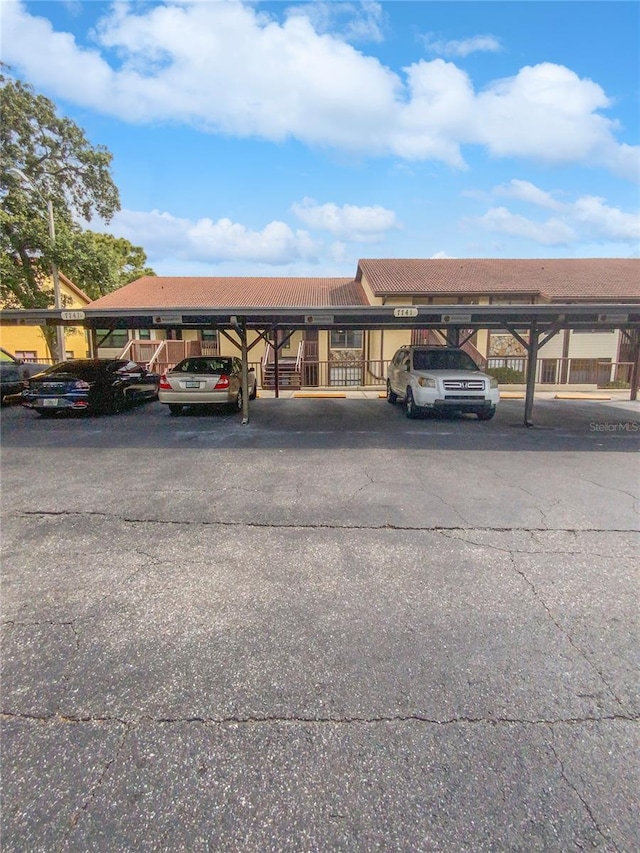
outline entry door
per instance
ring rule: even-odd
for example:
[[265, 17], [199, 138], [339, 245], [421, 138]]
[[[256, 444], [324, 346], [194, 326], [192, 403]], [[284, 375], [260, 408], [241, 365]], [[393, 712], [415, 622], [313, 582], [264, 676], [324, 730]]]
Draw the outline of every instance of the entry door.
[[319, 352], [319, 331], [316, 329], [305, 329], [303, 333], [304, 345], [303, 372], [303, 384], [306, 386], [319, 386], [319, 366], [318, 362]]

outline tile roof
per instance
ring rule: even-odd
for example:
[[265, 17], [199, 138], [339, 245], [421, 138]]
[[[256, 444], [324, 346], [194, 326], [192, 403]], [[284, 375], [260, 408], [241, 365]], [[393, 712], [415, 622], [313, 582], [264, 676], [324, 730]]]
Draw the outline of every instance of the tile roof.
[[571, 300], [640, 300], [640, 258], [599, 258], [591, 259], [361, 259], [359, 267], [376, 296], [407, 294], [420, 295], [507, 294], [538, 295], [554, 301]]
[[91, 303], [90, 308], [116, 309], [121, 308], [141, 309], [219, 307], [322, 307], [367, 305], [368, 301], [362, 286], [351, 278], [199, 277], [177, 277], [145, 276]]

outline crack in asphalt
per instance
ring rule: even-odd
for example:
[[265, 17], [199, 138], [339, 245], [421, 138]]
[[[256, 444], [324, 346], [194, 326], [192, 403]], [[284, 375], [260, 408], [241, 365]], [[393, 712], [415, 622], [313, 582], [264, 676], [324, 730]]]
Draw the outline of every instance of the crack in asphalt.
[[549, 745], [551, 750], [559, 766], [561, 776], [566, 785], [571, 789], [582, 804], [590, 820], [598, 833], [604, 841], [612, 845], [613, 850], [619, 851], [620, 849], [615, 842], [600, 826], [588, 802], [568, 776], [561, 758], [557, 752], [553, 742], [553, 730], [552, 732], [552, 739]]
[[534, 582], [527, 576], [526, 572], [518, 567], [514, 555], [510, 553], [510, 557], [514, 571], [521, 577], [531, 590], [535, 598], [541, 605], [547, 614], [553, 624], [567, 640], [571, 646], [586, 662], [590, 668], [594, 671], [615, 701], [620, 707], [624, 707], [624, 704], [618, 696], [603, 674], [586, 653], [574, 640], [570, 633], [557, 619], [552, 612], [544, 597], [538, 590]]
[[[468, 525], [464, 526], [446, 525], [404, 525], [388, 522], [377, 524], [346, 524], [335, 522], [321, 522], [313, 524], [265, 521], [208, 520], [139, 518], [100, 511], [60, 510], [23, 510], [12, 514], [17, 517], [95, 517], [118, 521], [128, 524], [151, 524], [181, 526], [222, 526], [226, 527], [309, 530], [320, 529], [377, 530], [456, 532], [482, 531], [487, 532], [516, 532], [521, 533], [532, 532], [580, 534], [591, 533], [631, 534], [640, 532], [633, 528], [599, 528], [591, 526], [586, 528], [559, 527], [555, 528], [530, 526], [526, 527], [502, 526], [492, 525], [488, 526]], [[439, 498], [448, 506], [444, 500]]]
[[[474, 531], [483, 532], [507, 532], [533, 535], [537, 533], [567, 533], [576, 537], [580, 534], [585, 534], [603, 532], [608, 532], [595, 529], [583, 530], [555, 528], [551, 529], [545, 528], [541, 529], [533, 528], [512, 528], [501, 530], [494, 528], [477, 528], [439, 528], [438, 532], [453, 541], [462, 542], [482, 548], [486, 548], [510, 555], [519, 554], [526, 556], [541, 556], [554, 555], [575, 557], [579, 555], [610, 560], [615, 559], [625, 559], [610, 553], [601, 553], [591, 550], [584, 552], [573, 550], [556, 549], [528, 550], [499, 545], [488, 542], [479, 542], [464, 536], [449, 535], [457, 533], [469, 533]], [[629, 530], [623, 531], [619, 530], [610, 532], [636, 534], [636, 531]]]
[[283, 724], [326, 725], [371, 725], [401, 723], [420, 723], [437, 726], [476, 725], [508, 725], [541, 726], [578, 725], [609, 722], [639, 722], [640, 716], [629, 714], [607, 714], [596, 716], [544, 718], [492, 717], [478, 717], [462, 716], [438, 719], [419, 714], [394, 715], [365, 717], [355, 715], [316, 717], [297, 715], [284, 716], [274, 715], [240, 715], [213, 717], [198, 716], [154, 717], [143, 715], [134, 719], [129, 719], [117, 716], [74, 716], [60, 713], [39, 715], [26, 713], [1, 712], [0, 719], [39, 723], [78, 724], [117, 724], [129, 727], [143, 723], [162, 725], [194, 724], [231, 726], [242, 725]]
[[88, 812], [104, 782], [106, 776], [110, 768], [117, 760], [121, 752], [130, 731], [130, 725], [124, 724], [125, 728], [114, 750], [112, 757], [106, 761], [95, 783], [90, 789], [85, 800], [75, 813], [70, 819], [68, 828], [61, 839], [58, 849], [58, 853], [65, 849], [69, 838], [78, 824], [83, 815]]

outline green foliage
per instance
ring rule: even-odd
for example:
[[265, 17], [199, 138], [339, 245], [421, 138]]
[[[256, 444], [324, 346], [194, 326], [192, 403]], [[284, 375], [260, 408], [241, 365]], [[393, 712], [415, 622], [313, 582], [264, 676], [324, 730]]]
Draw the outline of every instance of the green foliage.
[[603, 384], [599, 383], [597, 388], [610, 389], [629, 389], [631, 384], [627, 381], [621, 380], [614, 380]]
[[495, 377], [500, 385], [517, 384], [524, 384], [526, 380], [523, 372], [507, 367], [492, 367], [485, 370], [487, 374]]
[[[50, 273], [53, 260], [70, 278], [74, 265], [73, 249], [84, 244], [83, 258], [75, 262], [77, 266], [99, 264], [98, 257], [89, 262], [89, 254], [97, 248], [76, 223], [79, 218], [89, 223], [95, 215], [107, 222], [120, 207], [119, 194], [110, 174], [112, 156], [104, 146], [93, 146], [79, 127], [69, 119], [58, 115], [54, 103], [25, 84], [5, 74], [0, 74], [0, 146], [3, 154], [0, 166], [0, 300], [9, 307], [49, 307], [53, 302], [51, 291], [43, 285]], [[47, 200], [53, 201], [56, 239], [54, 247], [50, 238], [47, 217]], [[26, 175], [26, 181], [15, 170]]]
[[70, 241], [64, 253], [69, 260], [65, 268], [66, 275], [92, 299], [96, 299], [136, 279], [146, 275], [155, 275], [154, 271], [146, 266], [146, 255], [143, 249], [132, 244], [126, 239], [96, 232], [75, 230], [66, 234], [64, 239]]

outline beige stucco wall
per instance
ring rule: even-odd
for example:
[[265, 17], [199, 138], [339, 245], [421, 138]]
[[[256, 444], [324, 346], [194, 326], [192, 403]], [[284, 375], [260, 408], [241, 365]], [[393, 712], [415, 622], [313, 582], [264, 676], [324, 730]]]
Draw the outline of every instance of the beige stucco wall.
[[[610, 359], [616, 362], [618, 350], [619, 331], [588, 333], [577, 333], [571, 330], [569, 340], [569, 348], [568, 357], [584, 359]], [[561, 332], [540, 349], [540, 358], [562, 358], [563, 352], [564, 332]]]
[[365, 274], [363, 273], [361, 277], [361, 284], [365, 292], [366, 296], [368, 300], [371, 305], [380, 305], [384, 304], [384, 300], [380, 297], [375, 296], [370, 284], [367, 279]]

